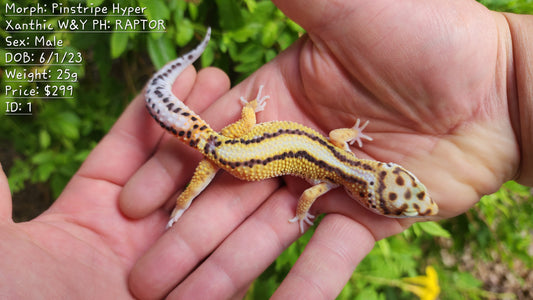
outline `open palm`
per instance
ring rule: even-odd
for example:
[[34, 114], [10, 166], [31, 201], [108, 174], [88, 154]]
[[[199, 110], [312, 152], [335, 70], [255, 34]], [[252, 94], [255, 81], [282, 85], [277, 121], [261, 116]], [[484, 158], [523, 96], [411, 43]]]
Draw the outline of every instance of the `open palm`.
[[[367, 133], [375, 139], [360, 149], [353, 149], [358, 156], [402, 164], [421, 179], [441, 208], [440, 217], [454, 216], [472, 206], [482, 194], [495, 190], [515, 173], [518, 165], [518, 153], [507, 107], [507, 40], [505, 19], [472, 1], [355, 1], [275, 1], [285, 13], [308, 31], [297, 43], [228, 93], [229, 81], [219, 70], [207, 69], [196, 74], [190, 67], [174, 84], [176, 94], [217, 130], [238, 119], [240, 108], [237, 100], [240, 96], [253, 97], [262, 83], [271, 97], [264, 112], [258, 114], [259, 121], [278, 119], [296, 121], [326, 133], [335, 128], [352, 126], [356, 118], [370, 121]], [[38, 271], [50, 271], [46, 263], [55, 263], [52, 279], [66, 277], [65, 292], [90, 287], [94, 294], [129, 296], [128, 286], [137, 298], [159, 298], [169, 294], [171, 298], [226, 298], [243, 296], [248, 285], [299, 235], [298, 227], [286, 221], [293, 216], [297, 198], [307, 186], [304, 181], [292, 177], [254, 182], [243, 182], [222, 171], [170, 231], [163, 233], [171, 203], [186, 184], [201, 156], [164, 133], [144, 110], [142, 97], [138, 97], [87, 160], [52, 208], [33, 222], [18, 225], [3, 220], [0, 234], [13, 251], [24, 249], [36, 259]], [[399, 232], [410, 223], [373, 215], [337, 189], [320, 198], [311, 210], [328, 214], [318, 226], [312, 240], [277, 292], [279, 297], [332, 298], [338, 294], [358, 263], [370, 250], [376, 240]], [[7, 220], [9, 204], [3, 201], [3, 215]], [[4, 185], [2, 199], [9, 199]], [[49, 286], [43, 279], [41, 292]]]

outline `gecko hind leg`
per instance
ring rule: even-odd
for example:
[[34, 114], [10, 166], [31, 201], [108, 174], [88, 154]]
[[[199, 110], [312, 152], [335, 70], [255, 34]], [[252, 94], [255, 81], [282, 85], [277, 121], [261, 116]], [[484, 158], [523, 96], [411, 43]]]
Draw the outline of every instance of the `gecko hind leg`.
[[338, 185], [327, 182], [321, 182], [305, 190], [298, 201], [297, 205], [296, 216], [288, 221], [291, 223], [299, 222], [300, 231], [303, 235], [304, 231], [304, 223], [306, 223], [310, 226], [314, 225], [311, 219], [313, 219], [315, 215], [310, 214], [309, 211], [310, 208], [317, 198], [326, 193], [332, 189], [338, 187]]
[[267, 96], [261, 96], [262, 92], [263, 86], [260, 86], [258, 93], [255, 99], [249, 102], [243, 97], [240, 97], [240, 101], [243, 106], [241, 113], [241, 118], [237, 121], [223, 128], [220, 132], [224, 136], [232, 138], [236, 138], [240, 137], [250, 131], [252, 127], [256, 125], [256, 113], [264, 110], [266, 105], [266, 101], [271, 97]]
[[166, 227], [167, 229], [173, 226], [182, 215], [187, 209], [195, 198], [197, 196], [202, 192], [213, 179], [219, 169], [220, 168], [207, 159], [203, 159], [198, 165], [195, 170], [193, 175], [189, 183], [183, 192], [179, 196], [176, 202], [176, 206], [171, 214], [170, 219]]
[[270, 95], [261, 96], [264, 85], [260, 85], [257, 96], [256, 95], [255, 99], [249, 102], [244, 97], [240, 96], [240, 101], [243, 106], [251, 105], [256, 113], [262, 111], [263, 111], [266, 106], [266, 100], [270, 99]]

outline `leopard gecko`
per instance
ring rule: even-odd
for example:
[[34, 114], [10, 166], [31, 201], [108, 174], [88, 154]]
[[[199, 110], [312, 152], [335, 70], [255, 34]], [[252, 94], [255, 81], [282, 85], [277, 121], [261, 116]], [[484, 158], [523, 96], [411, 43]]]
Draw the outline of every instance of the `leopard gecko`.
[[378, 214], [390, 217], [411, 217], [435, 215], [438, 211], [438, 206], [430, 197], [425, 187], [413, 174], [397, 164], [357, 158], [351, 151], [348, 144], [356, 142], [361, 148], [363, 139], [373, 140], [362, 132], [368, 122], [363, 124], [358, 120], [352, 128], [342, 128], [331, 131], [328, 139], [312, 129], [297, 123], [288, 121], [273, 121], [256, 124], [256, 113], [264, 110], [268, 96], [262, 96], [262, 85], [256, 98], [249, 102], [240, 97], [243, 105], [241, 119], [217, 132], [210, 127], [203, 119], [190, 109], [172, 93], [171, 86], [183, 70], [194, 62], [203, 52], [210, 38], [210, 28], [199, 45], [188, 53], [167, 64], [150, 79], [146, 92], [146, 106], [150, 114], [162, 127], [185, 143], [201, 152], [205, 156], [197, 167], [188, 185], [178, 198], [167, 227], [171, 227], [190, 205], [193, 199], [202, 192], [212, 180], [219, 169], [223, 169], [239, 179], [253, 181], [285, 175], [300, 176], [313, 185], [304, 191], [297, 204], [296, 216], [288, 222], [299, 222], [300, 232], [304, 233], [304, 222], [311, 226], [313, 217], [308, 211], [317, 198], [334, 188], [343, 187], [349, 196], [356, 200], [363, 206]]

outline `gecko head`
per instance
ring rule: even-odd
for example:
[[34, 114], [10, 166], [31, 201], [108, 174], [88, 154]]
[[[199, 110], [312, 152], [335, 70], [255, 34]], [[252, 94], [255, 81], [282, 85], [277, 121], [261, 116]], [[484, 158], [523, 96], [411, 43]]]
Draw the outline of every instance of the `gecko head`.
[[365, 180], [368, 187], [361, 192], [360, 190], [355, 193], [349, 191], [351, 195], [359, 200], [364, 206], [377, 213], [389, 217], [401, 218], [406, 217], [420, 217], [436, 215], [438, 212], [438, 206], [431, 198], [425, 186], [411, 173], [404, 168], [394, 163], [386, 163], [376, 162], [373, 166], [375, 169], [375, 177], [370, 180]]

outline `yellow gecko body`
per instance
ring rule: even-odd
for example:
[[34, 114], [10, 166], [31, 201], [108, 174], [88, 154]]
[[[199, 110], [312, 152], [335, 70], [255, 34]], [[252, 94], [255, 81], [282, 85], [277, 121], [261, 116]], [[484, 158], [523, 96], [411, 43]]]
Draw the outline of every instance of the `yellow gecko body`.
[[365, 207], [379, 214], [391, 217], [409, 217], [435, 215], [438, 211], [437, 205], [429, 196], [424, 186], [413, 174], [396, 164], [356, 158], [347, 144], [356, 142], [362, 147], [362, 139], [372, 140], [362, 132], [368, 122], [359, 127], [359, 119], [354, 127], [332, 130], [328, 139], [312, 129], [297, 123], [285, 121], [274, 121], [256, 124], [255, 113], [264, 110], [268, 96], [261, 98], [262, 86], [255, 100], [248, 102], [242, 98], [243, 107], [241, 119], [217, 132], [171, 93], [171, 85], [182, 71], [201, 55], [207, 44], [210, 34], [209, 29], [200, 46], [165, 66], [150, 80], [146, 94], [146, 101], [149, 112], [160, 125], [189, 145], [202, 153], [205, 158], [199, 164], [189, 184], [179, 197], [167, 227], [172, 226], [189, 206], [194, 198], [209, 184], [218, 170], [223, 169], [240, 179], [252, 181], [286, 175], [292, 175], [304, 178], [314, 185], [302, 194], [297, 206], [296, 216], [290, 222], [299, 222], [300, 230], [304, 232], [304, 223], [311, 225], [313, 216], [308, 212], [315, 199], [332, 189], [340, 186], [344, 187], [347, 193]]

